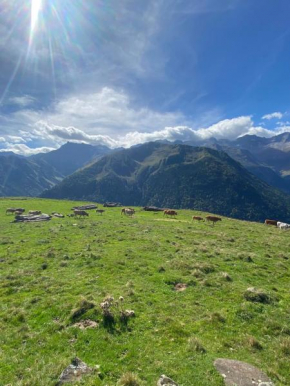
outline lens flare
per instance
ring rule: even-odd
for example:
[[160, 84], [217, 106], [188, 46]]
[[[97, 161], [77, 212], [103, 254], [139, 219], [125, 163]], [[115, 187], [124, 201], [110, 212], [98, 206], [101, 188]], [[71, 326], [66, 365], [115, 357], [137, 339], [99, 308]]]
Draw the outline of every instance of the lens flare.
[[31, 0], [31, 33], [33, 34], [34, 31], [37, 25], [42, 4], [42, 0]]

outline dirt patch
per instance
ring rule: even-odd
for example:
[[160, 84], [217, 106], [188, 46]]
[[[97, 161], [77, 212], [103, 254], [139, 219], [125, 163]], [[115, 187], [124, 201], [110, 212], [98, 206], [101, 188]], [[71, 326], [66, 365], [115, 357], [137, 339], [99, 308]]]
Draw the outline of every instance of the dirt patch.
[[85, 320], [84, 320], [74, 324], [73, 327], [76, 327], [81, 329], [82, 330], [89, 328], [96, 328], [98, 327], [98, 323], [89, 319]]

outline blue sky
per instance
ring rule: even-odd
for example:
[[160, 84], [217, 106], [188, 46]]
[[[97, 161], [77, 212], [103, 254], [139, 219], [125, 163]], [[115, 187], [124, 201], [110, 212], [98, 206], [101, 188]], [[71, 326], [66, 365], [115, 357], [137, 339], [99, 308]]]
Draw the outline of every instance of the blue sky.
[[154, 139], [182, 140], [201, 139], [212, 137], [233, 139], [247, 133], [267, 136], [290, 130], [289, 94], [290, 88], [290, 1], [284, 0], [118, 0], [0, 0], [0, 148], [26, 154], [30, 154], [55, 148], [69, 140], [106, 144], [113, 147], [130, 145]]

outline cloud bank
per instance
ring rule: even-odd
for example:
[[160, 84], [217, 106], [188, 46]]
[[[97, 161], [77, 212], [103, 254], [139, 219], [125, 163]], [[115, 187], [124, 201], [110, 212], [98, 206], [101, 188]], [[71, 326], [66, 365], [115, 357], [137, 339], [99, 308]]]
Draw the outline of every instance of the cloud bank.
[[[230, 119], [224, 119], [210, 125], [203, 125], [188, 119], [180, 112], [159, 112], [133, 103], [125, 92], [105, 87], [96, 93], [81, 95], [73, 95], [58, 101], [47, 110], [35, 110], [26, 105], [31, 101], [27, 95], [25, 99], [15, 100], [23, 106], [8, 117], [0, 117], [0, 148], [20, 154], [30, 155], [39, 152], [45, 152], [60, 146], [68, 141], [80, 142], [105, 145], [111, 148], [126, 147], [150, 141], [162, 140], [191, 142], [201, 142], [210, 138], [233, 140], [247, 134], [268, 137], [290, 130], [289, 126], [279, 122], [277, 129], [271, 130], [255, 124], [251, 116], [242, 116]], [[264, 115], [277, 117], [279, 113]]]

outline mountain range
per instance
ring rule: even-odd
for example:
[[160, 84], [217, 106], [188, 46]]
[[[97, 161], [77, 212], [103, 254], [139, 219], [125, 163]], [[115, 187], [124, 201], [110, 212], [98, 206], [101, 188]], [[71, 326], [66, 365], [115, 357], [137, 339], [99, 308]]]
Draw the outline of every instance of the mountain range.
[[196, 147], [180, 144], [165, 144], [153, 142], [106, 155], [91, 165], [67, 177], [59, 184], [43, 193], [41, 197], [60, 199], [60, 198], [98, 201], [96, 202], [113, 201], [120, 202], [124, 205], [151, 205], [170, 208], [189, 208], [217, 213], [232, 217], [260, 221], [269, 216], [286, 221], [290, 219], [290, 196], [270, 186], [256, 177], [245, 169], [241, 164], [233, 159], [223, 151], [202, 147]]
[[[78, 198], [105, 201], [120, 201], [125, 204], [151, 204], [169, 207], [190, 207], [194, 206], [204, 210], [210, 210], [241, 218], [263, 218], [258, 216], [253, 216], [240, 208], [236, 214], [233, 211], [234, 206], [229, 202], [225, 205], [212, 197], [208, 186], [206, 187], [203, 179], [205, 174], [208, 181], [214, 180], [219, 189], [227, 191], [236, 196], [243, 202], [242, 190], [238, 190], [233, 183], [238, 177], [233, 177], [236, 173], [242, 179], [246, 177], [245, 172], [250, 172], [251, 177], [257, 177], [250, 183], [257, 188], [257, 181], [262, 184], [258, 187], [265, 192], [274, 187], [272, 195], [280, 194], [286, 201], [290, 192], [290, 133], [285, 133], [269, 138], [263, 138], [252, 135], [247, 135], [232, 141], [212, 138], [200, 141], [180, 142], [170, 143], [166, 141], [136, 146], [126, 150], [118, 149], [114, 151], [105, 146], [96, 146], [69, 142], [56, 150], [27, 157], [17, 155], [10, 152], [0, 152], [0, 196], [57, 196], [61, 198]], [[177, 147], [182, 155], [183, 145], [187, 149], [196, 149], [211, 164], [211, 168], [200, 171], [201, 162], [185, 162], [181, 156], [177, 156], [174, 169], [179, 173], [173, 173], [170, 179], [175, 179], [175, 185], [185, 186], [186, 176], [194, 177], [192, 188], [173, 189], [171, 199], [162, 193], [164, 188], [159, 182], [169, 177], [169, 170], [149, 161], [149, 168], [145, 167], [150, 157], [165, 166], [170, 153], [175, 154]], [[236, 169], [231, 174], [231, 178], [226, 178], [226, 173], [229, 169], [230, 160], [235, 161]], [[163, 159], [155, 146], [168, 146]], [[139, 161], [140, 154], [151, 152], [147, 149], [152, 149], [152, 154]], [[198, 193], [197, 185], [205, 190], [202, 198], [202, 190]], [[158, 173], [158, 178], [151, 187], [151, 182]], [[217, 179], [217, 168], [222, 178]], [[221, 161], [221, 154], [228, 156]], [[224, 206], [232, 207], [231, 212]], [[271, 210], [268, 215], [277, 213]], [[80, 187], [75, 181], [81, 181]], [[118, 197], [114, 194], [114, 190], [118, 192]], [[215, 181], [223, 181], [220, 185]], [[270, 194], [265, 193], [268, 200]], [[218, 153], [209, 153], [214, 150]], [[260, 211], [264, 215], [266, 211]], [[150, 194], [145, 192], [151, 190]], [[235, 204], [235, 208], [240, 206]]]
[[207, 140], [195, 142], [190, 141], [182, 143], [194, 146], [204, 146], [224, 151], [234, 159], [239, 162], [248, 170], [259, 178], [265, 181], [270, 185], [282, 190], [285, 192], [290, 193], [290, 133], [288, 132], [269, 138], [260, 137], [253, 135], [246, 135], [233, 141], [225, 140], [218, 140], [211, 138]]
[[20, 156], [11, 152], [0, 152], [0, 196], [39, 196], [44, 190], [49, 188], [62, 181], [63, 178], [73, 173], [80, 168], [99, 158], [111, 150], [104, 146], [94, 146], [85, 144], [67, 143], [58, 149], [47, 153], [41, 153], [28, 157]]

